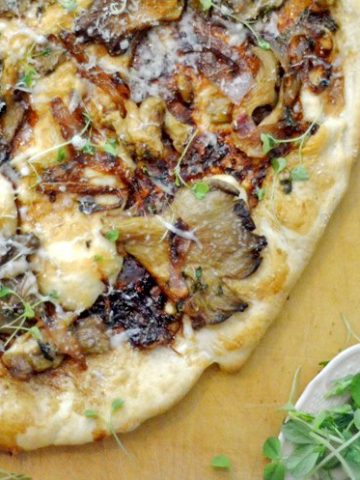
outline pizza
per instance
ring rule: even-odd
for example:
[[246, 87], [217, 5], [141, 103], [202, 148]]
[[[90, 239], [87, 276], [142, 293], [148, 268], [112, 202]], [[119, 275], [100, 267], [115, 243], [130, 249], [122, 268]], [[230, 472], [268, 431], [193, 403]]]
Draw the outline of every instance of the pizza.
[[360, 64], [359, 1], [331, 0], [52, 0], [0, 0], [1, 93], [0, 98], [0, 394], [0, 446], [8, 451], [28, 450], [49, 445], [79, 444], [133, 429], [147, 419], [168, 409], [185, 395], [207, 367], [214, 363], [229, 371], [241, 367], [276, 316], [311, 255], [331, 215], [347, 187], [351, 167], [358, 154], [360, 95], [357, 83]]

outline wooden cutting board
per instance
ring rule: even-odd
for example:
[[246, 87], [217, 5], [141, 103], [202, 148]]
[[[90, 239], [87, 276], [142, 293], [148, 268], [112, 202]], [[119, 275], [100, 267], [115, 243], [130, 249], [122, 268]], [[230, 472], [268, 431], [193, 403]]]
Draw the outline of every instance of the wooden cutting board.
[[[279, 408], [287, 401], [294, 373], [298, 367], [302, 367], [299, 388], [299, 393], [319, 370], [319, 362], [329, 359], [351, 343], [340, 317], [345, 314], [360, 335], [360, 161], [353, 171], [350, 188], [344, 200], [336, 212], [311, 262], [288, 300], [282, 313], [245, 366], [236, 374], [226, 374], [213, 367], [206, 372], [198, 384], [180, 404], [167, 414], [151, 420], [134, 432], [121, 438], [130, 454], [128, 458], [111, 439], [82, 447], [64, 448], [50, 448], [14, 457], [4, 454], [0, 455], [0, 465], [6, 469], [31, 475], [34, 480], [107, 480], [261, 480], [264, 463], [261, 452], [263, 442], [270, 435], [277, 435], [283, 415]], [[211, 457], [220, 453], [228, 455], [234, 464], [231, 472], [214, 472], [210, 466]]]

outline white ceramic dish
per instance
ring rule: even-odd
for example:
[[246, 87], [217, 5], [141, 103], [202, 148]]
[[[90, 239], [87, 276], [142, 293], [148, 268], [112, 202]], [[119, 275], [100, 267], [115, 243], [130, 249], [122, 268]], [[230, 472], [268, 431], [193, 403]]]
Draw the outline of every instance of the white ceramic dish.
[[[360, 343], [343, 351], [339, 354], [311, 381], [302, 394], [296, 404], [296, 408], [311, 413], [318, 413], [322, 410], [342, 404], [344, 400], [338, 398], [324, 399], [326, 393], [330, 388], [333, 381], [348, 375], [360, 372]], [[280, 439], [283, 446], [284, 454], [291, 450], [290, 446], [284, 439], [282, 434], [280, 434]], [[340, 480], [346, 480], [347, 476], [341, 472], [337, 472], [333, 479]], [[293, 477], [287, 475], [286, 480], [293, 480]]]

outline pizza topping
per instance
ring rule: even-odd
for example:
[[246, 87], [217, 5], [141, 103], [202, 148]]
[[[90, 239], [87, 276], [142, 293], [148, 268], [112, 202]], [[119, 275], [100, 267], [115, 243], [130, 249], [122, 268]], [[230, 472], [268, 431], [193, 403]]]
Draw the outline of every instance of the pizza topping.
[[103, 42], [106, 46], [111, 54], [118, 54], [126, 51], [129, 46], [131, 41], [137, 33], [146, 30], [160, 22], [167, 22], [176, 20], [180, 17], [183, 7], [183, 0], [164, 0], [160, 2], [153, 0], [130, 0], [119, 2], [120, 5], [115, 3], [111, 0], [95, 0], [90, 10], [85, 12], [77, 21], [76, 28], [76, 33], [82, 36], [84, 40], [93, 40]]
[[126, 329], [130, 342], [135, 346], [146, 347], [156, 344], [168, 344], [179, 327], [176, 316], [168, 315], [165, 311], [166, 299], [154, 280], [136, 260], [130, 256], [125, 258], [123, 269], [115, 285], [107, 293], [100, 297], [88, 313], [96, 315], [102, 318], [106, 325], [115, 331]]

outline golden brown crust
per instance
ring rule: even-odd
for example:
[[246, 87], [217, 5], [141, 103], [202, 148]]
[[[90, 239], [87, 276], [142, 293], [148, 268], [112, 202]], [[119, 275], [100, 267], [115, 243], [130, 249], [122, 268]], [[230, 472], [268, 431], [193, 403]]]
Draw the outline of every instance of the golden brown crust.
[[[123, 432], [134, 429], [143, 421], [166, 410], [183, 397], [206, 368], [215, 362], [228, 371], [238, 369], [245, 361], [279, 311], [290, 290], [299, 277], [325, 228], [330, 216], [346, 190], [351, 167], [358, 154], [359, 141], [360, 93], [357, 82], [360, 66], [360, 38], [357, 32], [360, 7], [360, 0], [349, 2], [341, 0], [335, 14], [340, 25], [339, 46], [344, 62], [345, 88], [345, 102], [343, 111], [332, 116], [322, 113], [320, 131], [309, 140], [303, 152], [304, 162], [310, 173], [310, 181], [296, 185], [291, 196], [286, 198], [277, 186], [273, 196], [260, 203], [254, 214], [258, 232], [266, 235], [269, 244], [264, 255], [264, 261], [256, 276], [243, 280], [229, 281], [228, 287], [251, 304], [245, 313], [235, 314], [223, 324], [204, 328], [196, 333], [186, 321], [183, 334], [178, 336], [173, 349], [160, 347], [146, 352], [135, 350], [124, 342], [110, 353], [88, 358], [88, 370], [81, 371], [69, 361], [56, 370], [35, 376], [27, 382], [16, 380], [4, 369], [0, 381], [1, 404], [0, 409], [0, 446], [9, 450], [28, 450], [53, 444], [78, 444], [102, 437], [108, 429], [106, 424], [114, 398], [125, 399], [125, 406], [115, 414], [112, 421], [116, 430]], [[86, 418], [83, 414], [86, 409], [97, 410], [99, 419]], [[312, 112], [305, 112], [311, 122]], [[267, 180], [269, 186], [272, 181], [270, 176]]]

